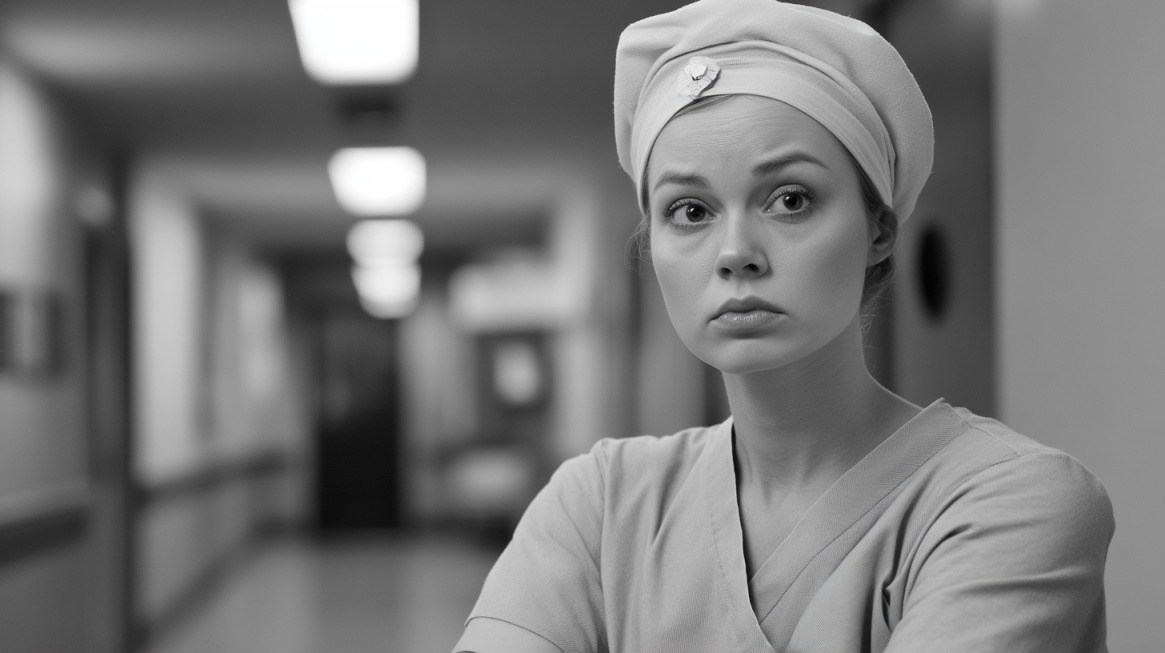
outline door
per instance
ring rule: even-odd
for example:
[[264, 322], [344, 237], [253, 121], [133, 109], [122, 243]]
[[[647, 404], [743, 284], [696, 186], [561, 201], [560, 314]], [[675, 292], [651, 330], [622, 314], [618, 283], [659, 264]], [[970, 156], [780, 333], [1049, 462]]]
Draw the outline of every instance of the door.
[[316, 485], [317, 526], [326, 533], [391, 529], [400, 525], [401, 510], [399, 454], [400, 450], [399, 367], [397, 324], [388, 320], [378, 320], [355, 312], [333, 311], [320, 317], [317, 330], [319, 423], [317, 431], [317, 464]]

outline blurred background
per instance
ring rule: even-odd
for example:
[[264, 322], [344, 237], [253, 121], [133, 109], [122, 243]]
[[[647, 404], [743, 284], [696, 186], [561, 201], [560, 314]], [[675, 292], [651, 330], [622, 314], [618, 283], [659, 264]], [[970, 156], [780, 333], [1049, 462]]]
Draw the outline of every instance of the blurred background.
[[[649, 269], [637, 267], [627, 242], [638, 216], [632, 188], [617, 164], [612, 138], [611, 91], [615, 43], [627, 23], [683, 4], [676, 1], [386, 0], [367, 18], [341, 0], [0, 0], [0, 651], [86, 653], [449, 651], [485, 575], [526, 504], [559, 463], [599, 440], [718, 422], [728, 414], [717, 374], [689, 355], [671, 329]], [[1157, 412], [1165, 394], [1165, 124], [1162, 120], [1165, 3], [1147, 0], [825, 0], [813, 4], [866, 19], [898, 45], [935, 112], [935, 172], [901, 241], [896, 280], [869, 333], [869, 366], [886, 385], [924, 406], [941, 396], [1079, 457], [1107, 484], [1118, 519], [1108, 567], [1109, 646], [1116, 651], [1165, 651], [1165, 575], [1157, 553], [1165, 546], [1165, 435]]]

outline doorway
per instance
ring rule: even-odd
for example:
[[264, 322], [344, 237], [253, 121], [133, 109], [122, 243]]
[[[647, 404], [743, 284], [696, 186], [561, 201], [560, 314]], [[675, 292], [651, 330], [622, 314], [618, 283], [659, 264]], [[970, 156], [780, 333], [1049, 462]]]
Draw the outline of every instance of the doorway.
[[345, 311], [326, 313], [319, 318], [316, 342], [318, 368], [318, 419], [316, 433], [316, 525], [322, 534], [393, 529], [401, 526], [400, 394], [398, 335], [396, 322]]

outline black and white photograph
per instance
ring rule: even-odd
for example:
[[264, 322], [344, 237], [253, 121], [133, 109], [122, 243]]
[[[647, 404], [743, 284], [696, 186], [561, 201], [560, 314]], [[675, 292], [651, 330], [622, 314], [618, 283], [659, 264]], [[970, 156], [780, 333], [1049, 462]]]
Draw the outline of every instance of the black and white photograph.
[[0, 653], [1162, 653], [1165, 649], [1165, 419], [1165, 91], [1165, 2], [1157, 0], [223, 0], [0, 0]]

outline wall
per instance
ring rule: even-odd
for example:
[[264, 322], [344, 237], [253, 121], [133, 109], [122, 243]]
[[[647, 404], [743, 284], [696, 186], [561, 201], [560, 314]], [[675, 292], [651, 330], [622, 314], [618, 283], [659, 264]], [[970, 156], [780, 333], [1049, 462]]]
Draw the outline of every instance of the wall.
[[[908, 399], [923, 406], [940, 397], [983, 415], [995, 415], [992, 259], [992, 215], [993, 205], [990, 84], [991, 63], [991, 28], [989, 4], [964, 0], [904, 0], [895, 4], [884, 33], [897, 47], [919, 83], [933, 114], [936, 146], [932, 174], [899, 238], [892, 306], [881, 311], [878, 319], [889, 317], [892, 334], [890, 387]], [[928, 231], [941, 238], [946, 256], [942, 270], [921, 269], [923, 237]], [[945, 280], [945, 308], [936, 314], [927, 309], [922, 288], [924, 273], [932, 282]]]
[[[63, 501], [81, 513], [86, 512], [85, 487], [88, 482], [83, 339], [82, 230], [70, 205], [69, 133], [48, 98], [30, 81], [0, 59], [0, 292], [19, 294], [53, 292], [62, 303], [62, 368], [49, 376], [0, 372], [0, 523], [6, 536], [10, 527], [46, 514]], [[94, 591], [83, 533], [70, 533], [67, 538], [54, 537], [51, 547], [16, 558], [0, 558], [0, 650], [16, 653], [45, 650], [74, 651], [86, 650], [86, 598]], [[0, 545], [0, 553], [10, 553], [9, 547]]]
[[233, 460], [277, 451], [288, 466], [267, 481], [255, 497], [257, 514], [274, 525], [297, 526], [307, 519], [310, 492], [305, 457], [314, 419], [304, 364], [309, 353], [296, 346], [294, 325], [287, 311], [283, 280], [274, 265], [262, 257], [244, 238], [222, 228], [210, 231], [207, 251], [209, 276], [205, 297], [208, 313], [204, 320], [209, 350], [204, 371], [210, 443], [215, 460]]
[[201, 209], [185, 191], [183, 178], [166, 165], [146, 158], [138, 163], [131, 178], [129, 217], [134, 277], [135, 474], [144, 498], [137, 522], [136, 619], [146, 639], [166, 625], [243, 550], [263, 527], [272, 524], [296, 524], [304, 518], [307, 489], [300, 460], [306, 440], [307, 422], [302, 387], [294, 372], [291, 340], [278, 273], [236, 235], [209, 227]]
[[198, 468], [205, 463], [204, 441], [208, 437], [203, 378], [207, 344], [202, 333], [206, 276], [201, 223], [193, 206], [172, 181], [142, 165], [131, 183], [132, 191], [129, 210], [133, 262], [135, 391], [136, 474], [146, 483], [158, 482]]
[[625, 345], [626, 333], [617, 327], [619, 317], [627, 311], [627, 282], [618, 261], [611, 261], [610, 230], [607, 222], [611, 216], [603, 202], [611, 194], [600, 192], [594, 181], [588, 179], [563, 188], [552, 219], [548, 247], [566, 283], [561, 292], [567, 296], [579, 298], [576, 313], [564, 322], [555, 339], [555, 372], [551, 384], [556, 409], [554, 419], [555, 439], [551, 448], [553, 460], [559, 461], [587, 451], [602, 437], [622, 436], [626, 425], [616, 399], [609, 392], [620, 388], [620, 380], [615, 361], [621, 346]]
[[1165, 4], [1156, 0], [1127, 0], [1113, 5], [1084, 0], [999, 0], [995, 54], [998, 170], [997, 271], [1000, 401], [1003, 417], [1015, 428], [1077, 456], [1105, 482], [1114, 505], [1117, 529], [1109, 554], [1108, 583], [1109, 647], [1115, 651], [1165, 651], [1165, 625], [1160, 618], [1165, 599], [1165, 570], [1159, 556], [1165, 545], [1165, 523], [1161, 511], [1165, 481], [1159, 465], [1165, 454], [1159, 406], [1165, 393], [1165, 225], [1160, 188], [1165, 171], [1164, 85], [1160, 68], [1165, 64]]
[[63, 376], [44, 378], [18, 378], [12, 375], [0, 375], [0, 412], [3, 416], [4, 437], [0, 439], [0, 494], [31, 490], [49, 483], [74, 480], [82, 467], [83, 371], [77, 368], [81, 344], [80, 225], [73, 218], [66, 196], [68, 183], [62, 126], [54, 121], [51, 106], [30, 84], [10, 68], [0, 68], [0, 144], [0, 262], [0, 289], [11, 293], [54, 292], [61, 296], [72, 319], [66, 321], [65, 343], [70, 363]]
[[267, 448], [297, 449], [305, 442], [309, 431], [310, 418], [294, 368], [290, 327], [285, 308], [283, 284], [278, 272], [255, 253], [247, 243], [229, 232], [219, 230], [212, 235], [208, 250], [209, 282], [206, 296], [208, 316], [203, 320], [209, 331], [208, 369], [204, 373], [208, 387], [208, 428], [218, 456], [229, 456]]

